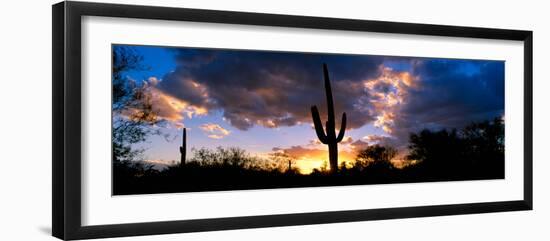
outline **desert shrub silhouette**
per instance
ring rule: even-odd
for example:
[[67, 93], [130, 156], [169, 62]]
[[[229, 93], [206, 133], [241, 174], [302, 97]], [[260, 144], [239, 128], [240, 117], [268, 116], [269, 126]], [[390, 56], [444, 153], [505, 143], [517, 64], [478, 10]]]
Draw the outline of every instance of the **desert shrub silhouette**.
[[437, 180], [473, 179], [504, 178], [504, 124], [501, 118], [496, 118], [491, 121], [485, 121], [471, 124], [459, 131], [455, 130], [448, 131], [444, 130], [436, 131], [424, 130], [417, 134], [411, 134], [409, 147], [410, 153], [407, 157], [421, 162], [410, 169], [415, 170], [418, 174], [430, 179]]
[[288, 161], [295, 162], [293, 158], [287, 155], [275, 154], [264, 159], [248, 154], [245, 150], [235, 147], [210, 149], [204, 148], [192, 149], [192, 155], [184, 165], [174, 165], [162, 170], [157, 170], [142, 162], [128, 161], [115, 162], [113, 166], [113, 195], [132, 194], [233, 190], [324, 186], [331, 185], [350, 185], [463, 180], [489, 179], [504, 178], [504, 123], [498, 118], [491, 121], [473, 123], [460, 130], [424, 130], [410, 135], [407, 158], [416, 163], [400, 168], [395, 167], [390, 163], [397, 153], [396, 149], [390, 146], [372, 145], [358, 151], [354, 163], [342, 163], [337, 173], [331, 172], [326, 165], [313, 171], [309, 174], [301, 174], [299, 169], [288, 165]]

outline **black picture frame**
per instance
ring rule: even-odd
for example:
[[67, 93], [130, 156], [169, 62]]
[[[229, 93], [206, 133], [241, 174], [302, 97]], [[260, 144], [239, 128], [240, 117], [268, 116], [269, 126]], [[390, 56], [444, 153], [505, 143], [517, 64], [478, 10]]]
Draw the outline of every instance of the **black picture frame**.
[[[61, 2], [52, 6], [53, 20], [53, 55], [53, 96], [52, 157], [53, 163], [52, 230], [53, 236], [64, 240], [191, 232], [299, 225], [434, 216], [526, 210], [532, 210], [532, 112], [533, 108], [532, 87], [532, 31], [496, 29], [407, 23], [314, 17], [238, 12], [160, 7], [80, 2]], [[220, 23], [251, 25], [358, 31], [435, 36], [444, 36], [524, 41], [524, 162], [523, 199], [494, 202], [392, 208], [270, 215], [155, 222], [140, 222], [125, 224], [82, 226], [81, 217], [81, 132], [81, 20], [82, 16], [94, 16]]]

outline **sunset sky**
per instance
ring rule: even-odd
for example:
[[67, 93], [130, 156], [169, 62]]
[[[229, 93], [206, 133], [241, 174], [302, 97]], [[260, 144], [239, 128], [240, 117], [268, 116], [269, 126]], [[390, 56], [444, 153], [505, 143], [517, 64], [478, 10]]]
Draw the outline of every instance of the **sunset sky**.
[[[145, 158], [151, 163], [167, 164], [174, 160], [179, 161], [179, 146], [181, 142], [181, 127], [187, 127], [188, 154], [192, 148], [239, 147], [254, 155], [263, 156], [276, 151], [285, 152], [296, 158], [302, 173], [306, 173], [328, 161], [327, 146], [320, 144], [312, 127], [310, 107], [317, 104], [324, 124], [326, 117], [326, 103], [323, 83], [322, 64], [327, 63], [331, 79], [338, 128], [342, 113], [347, 112], [347, 127], [345, 139], [339, 144], [339, 161], [352, 162], [357, 150], [376, 143], [391, 145], [399, 149], [401, 154], [406, 154], [409, 133], [424, 129], [459, 128], [471, 122], [490, 119], [504, 116], [504, 61], [466, 60], [380, 56], [212, 49], [133, 46], [134, 50], [143, 57], [143, 64], [149, 67], [145, 70], [124, 72], [125, 78], [148, 86], [153, 98], [153, 108], [165, 122], [157, 128], [167, 135], [153, 135], [137, 146], [145, 148]], [[400, 156], [394, 162], [399, 163]]]

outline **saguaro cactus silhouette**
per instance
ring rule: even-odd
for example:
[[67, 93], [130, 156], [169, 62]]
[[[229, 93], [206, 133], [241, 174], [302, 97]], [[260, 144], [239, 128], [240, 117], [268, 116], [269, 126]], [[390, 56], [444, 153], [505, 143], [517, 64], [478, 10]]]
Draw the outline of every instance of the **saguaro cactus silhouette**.
[[291, 160], [288, 160], [288, 171], [289, 173], [292, 169], [292, 165]]
[[338, 136], [336, 136], [335, 124], [334, 111], [334, 106], [330, 82], [327, 65], [323, 63], [324, 81], [327, 103], [328, 114], [328, 118], [324, 129], [320, 118], [318, 109], [315, 105], [311, 107], [312, 118], [313, 120], [316, 133], [321, 143], [328, 145], [329, 149], [329, 157], [330, 169], [331, 173], [336, 173], [338, 169], [338, 144], [343, 138], [345, 133], [346, 123], [346, 115], [345, 111], [342, 115], [341, 127], [339, 131]]
[[183, 128], [182, 142], [182, 146], [179, 147], [181, 155], [180, 166], [184, 167], [183, 166], [185, 165], [186, 155], [186, 128]]

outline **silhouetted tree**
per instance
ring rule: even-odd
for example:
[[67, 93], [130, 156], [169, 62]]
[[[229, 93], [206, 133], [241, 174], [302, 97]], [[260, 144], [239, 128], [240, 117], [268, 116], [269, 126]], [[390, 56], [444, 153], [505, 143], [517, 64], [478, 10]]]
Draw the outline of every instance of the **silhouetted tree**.
[[198, 164], [202, 166], [212, 166], [228, 168], [246, 168], [253, 167], [255, 163], [255, 158], [246, 153], [246, 151], [240, 148], [236, 147], [231, 147], [227, 148], [221, 147], [217, 147], [214, 151], [206, 148], [192, 149], [193, 155], [190, 161]]
[[485, 121], [471, 124], [462, 130], [462, 137], [465, 143], [464, 146], [465, 147], [464, 154], [472, 162], [471, 165], [475, 165], [481, 172], [490, 173], [493, 175], [504, 175], [504, 124], [502, 118], [496, 118], [491, 121]]
[[409, 147], [410, 151], [407, 159], [416, 160], [420, 162], [416, 167], [422, 169], [423, 173], [432, 177], [446, 177], [450, 178], [454, 177], [477, 176], [499, 176], [504, 174], [503, 170], [504, 166], [504, 126], [501, 119], [470, 124], [460, 131], [454, 130], [449, 131], [445, 130], [436, 131], [424, 130], [417, 134], [411, 134]]
[[419, 165], [422, 169], [422, 174], [418, 175], [445, 177], [449, 177], [450, 174], [460, 173], [461, 171], [460, 165], [465, 163], [461, 162], [464, 160], [464, 142], [460, 139], [456, 130], [446, 131], [448, 130], [432, 131], [426, 129], [417, 134], [411, 134], [409, 141], [409, 151], [408, 159], [418, 161]]
[[311, 174], [311, 175], [318, 176], [329, 174], [329, 168], [327, 162], [328, 161], [323, 161], [320, 167], [318, 168], [314, 168]]
[[375, 145], [371, 145], [364, 149], [359, 151], [356, 157], [355, 166], [361, 170], [367, 168], [388, 169], [392, 168], [391, 160], [397, 155], [397, 151], [395, 148], [388, 146]]
[[342, 173], [347, 173], [348, 169], [347, 163], [344, 161], [340, 163], [339, 170]]
[[492, 121], [486, 121], [477, 123], [473, 123], [468, 126], [464, 128], [462, 134], [465, 140], [468, 144], [469, 150], [473, 155], [474, 153], [481, 154], [504, 154], [504, 125], [503, 120], [499, 118], [496, 118]]
[[143, 57], [137, 54], [131, 47], [117, 46], [113, 46], [112, 63], [112, 82], [113, 100], [112, 104], [113, 118], [113, 161], [125, 163], [132, 161], [136, 161], [137, 157], [143, 152], [139, 149], [133, 149], [131, 145], [144, 141], [148, 135], [152, 133], [148, 127], [159, 122], [153, 108], [151, 96], [147, 90], [148, 86], [143, 84], [138, 86], [134, 81], [127, 79], [124, 75], [125, 71], [136, 70], [142, 70], [146, 68], [141, 64]]
[[124, 46], [113, 46], [112, 53], [112, 77], [113, 99], [113, 111], [117, 111], [121, 109], [125, 109], [132, 100], [134, 93], [133, 94], [134, 83], [128, 81], [124, 74], [126, 71], [147, 69], [142, 63], [144, 57], [140, 55], [132, 48]]

